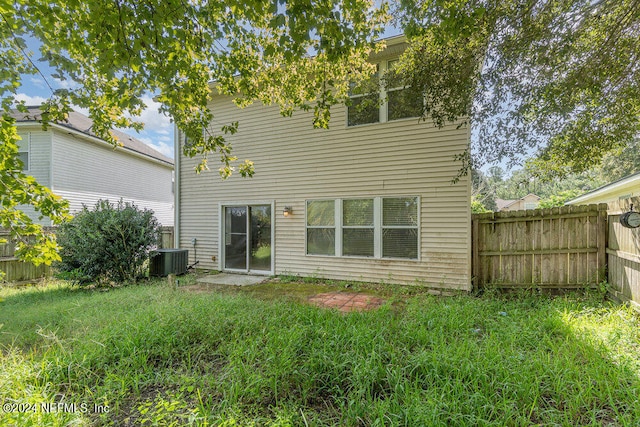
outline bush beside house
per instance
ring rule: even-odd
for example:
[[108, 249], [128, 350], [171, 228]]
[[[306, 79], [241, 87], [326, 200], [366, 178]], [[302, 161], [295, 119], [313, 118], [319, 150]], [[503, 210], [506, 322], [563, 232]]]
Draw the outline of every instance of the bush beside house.
[[82, 284], [113, 281], [118, 282], [134, 282], [146, 275], [147, 262], [151, 251], [156, 248], [160, 240], [160, 226], [152, 211], [147, 209], [140, 209], [133, 204], [121, 202], [115, 205], [106, 200], [100, 200], [92, 211], [85, 206], [71, 221], [60, 226], [58, 233], [58, 241], [61, 247], [60, 253], [62, 260], [56, 266], [63, 278], [72, 280]]

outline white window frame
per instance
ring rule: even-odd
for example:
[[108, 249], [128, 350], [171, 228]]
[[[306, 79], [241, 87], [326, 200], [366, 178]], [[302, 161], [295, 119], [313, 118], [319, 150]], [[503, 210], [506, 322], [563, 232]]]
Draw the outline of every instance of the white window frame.
[[[334, 228], [334, 248], [338, 248], [337, 247], [337, 243], [340, 238], [340, 246], [341, 248], [342, 239], [338, 235], [337, 229], [338, 221], [342, 224], [341, 218], [338, 218], [340, 210], [341, 213], [341, 203], [338, 211], [338, 204], [339, 200], [323, 198], [317, 199], [311, 199], [305, 200], [305, 214], [304, 218], [305, 228], [305, 255], [310, 256], [324, 256], [333, 257], [338, 256], [334, 249], [334, 255], [326, 254], [308, 254], [308, 235], [307, 230], [312, 229], [327, 229]], [[308, 202], [318, 202], [320, 201], [327, 201], [325, 202], [334, 201], [334, 226], [308, 226]]]
[[[384, 196], [355, 197], [346, 197], [334, 199], [321, 198], [305, 200], [305, 255], [312, 257], [323, 257], [355, 259], [373, 259], [394, 260], [414, 262], [419, 262], [421, 258], [421, 200], [420, 196], [414, 195], [388, 195]], [[361, 200], [364, 199], [373, 199], [374, 211], [374, 256], [348, 255], [343, 255], [343, 231], [345, 227], [343, 225], [343, 200]], [[312, 254], [308, 253], [308, 237], [307, 230], [317, 228], [330, 228], [332, 227], [308, 226], [307, 215], [307, 206], [308, 202], [321, 201], [332, 201], [335, 203], [334, 208], [334, 220], [335, 246], [334, 255], [318, 254]], [[383, 229], [395, 229], [416, 229], [417, 235], [417, 254], [416, 258], [387, 257], [382, 257]], [[388, 199], [410, 198], [415, 198], [417, 206], [417, 226], [383, 226], [383, 199]], [[347, 226], [348, 229], [361, 228], [372, 228], [368, 227]]]
[[[381, 222], [380, 197], [355, 197], [353, 198], [347, 198], [339, 199], [340, 211], [340, 227], [339, 232], [341, 241], [340, 244], [340, 252], [341, 256], [348, 257], [373, 258], [380, 258], [380, 251], [377, 250], [380, 248], [379, 239], [378, 226]], [[373, 228], [373, 235], [374, 239], [373, 246], [373, 256], [365, 255], [343, 255], [344, 249], [344, 229], [369, 229]], [[344, 201], [349, 201], [351, 200], [372, 200], [373, 204], [373, 224], [370, 226], [344, 226]]]
[[18, 155], [26, 153], [27, 157], [27, 161], [24, 165], [23, 171], [28, 173], [31, 169], [31, 132], [29, 132], [24, 136], [21, 135], [22, 139], [17, 143], [18, 147]]
[[[381, 198], [380, 205], [380, 220], [381, 224], [380, 239], [380, 250], [381, 252], [380, 257], [384, 259], [407, 259], [411, 260], [420, 258], [420, 242], [421, 238], [420, 227], [420, 198], [417, 196], [387, 196]], [[403, 230], [414, 229], [416, 230], [417, 246], [417, 258], [411, 258], [384, 257], [382, 253], [383, 243], [383, 234], [386, 229], [392, 230], [393, 229]], [[382, 200], [385, 199], [394, 199], [405, 198], [416, 198], [417, 211], [416, 226], [402, 225], [384, 225], [383, 210], [383, 205]]]
[[[390, 92], [399, 92], [405, 90], [410, 89], [410, 86], [399, 86], [390, 88], [386, 88], [386, 86], [382, 84], [384, 91], [384, 107], [385, 121], [392, 122], [409, 119], [414, 119], [420, 116], [415, 116], [403, 117], [395, 119], [389, 119], [389, 107], [388, 96]], [[391, 68], [390, 64], [399, 60], [397, 58], [395, 59], [385, 61], [386, 63], [385, 69], [385, 73], [389, 71]], [[424, 96], [422, 102], [424, 108]]]

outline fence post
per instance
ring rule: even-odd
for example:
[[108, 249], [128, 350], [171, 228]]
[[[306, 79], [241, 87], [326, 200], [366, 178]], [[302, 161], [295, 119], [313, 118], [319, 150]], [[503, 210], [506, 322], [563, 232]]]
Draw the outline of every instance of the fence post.
[[472, 215], [472, 258], [471, 262], [472, 266], [472, 289], [478, 289], [480, 284], [479, 281], [480, 264], [479, 259], [479, 247], [478, 249], [479, 239], [478, 235], [479, 231], [479, 221], [476, 215]]
[[601, 283], [607, 279], [607, 256], [606, 251], [608, 244], [608, 214], [607, 212], [608, 206], [605, 202], [598, 204], [598, 215], [597, 219], [598, 233], [597, 239], [598, 251], [598, 282]]
[[161, 248], [164, 249], [173, 248], [174, 246], [174, 241], [173, 237], [174, 231], [174, 227], [170, 226], [163, 226], [161, 229]]

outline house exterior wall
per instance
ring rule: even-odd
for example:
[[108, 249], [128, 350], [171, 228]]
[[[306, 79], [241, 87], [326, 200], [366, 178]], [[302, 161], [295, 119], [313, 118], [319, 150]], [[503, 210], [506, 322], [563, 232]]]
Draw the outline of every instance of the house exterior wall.
[[[19, 128], [18, 135], [23, 139], [18, 143], [20, 151], [27, 150], [29, 153], [29, 167], [25, 172], [35, 178], [42, 185], [49, 187], [51, 186], [51, 154], [52, 140], [50, 131], [42, 131], [41, 128], [34, 127], [32, 128]], [[51, 221], [47, 218], [39, 219], [39, 215], [32, 206], [20, 206], [21, 209], [30, 216], [34, 222], [43, 225], [51, 225]]]
[[514, 211], [525, 210], [529, 204], [537, 206], [540, 200], [538, 196], [531, 194], [527, 195], [522, 198], [517, 200], [501, 209], [501, 211]]
[[161, 225], [172, 226], [174, 221], [173, 208], [172, 173], [173, 169], [171, 165], [163, 164], [126, 152], [121, 148], [115, 149], [103, 142], [95, 141], [57, 129], [52, 131], [52, 155], [53, 163], [51, 187], [54, 192], [70, 202], [71, 213], [81, 210], [83, 204], [92, 207], [99, 199], [108, 199], [112, 202], [118, 202], [121, 198], [126, 202], [134, 202], [138, 207], [152, 209]]
[[[177, 156], [178, 209], [176, 229], [180, 247], [193, 250], [192, 239], [197, 237], [197, 251], [200, 268], [220, 269], [221, 204], [273, 203], [274, 245], [274, 273], [381, 282], [418, 284], [438, 288], [470, 290], [470, 181], [466, 176], [454, 185], [452, 181], [461, 165], [453, 157], [468, 148], [470, 130], [453, 125], [438, 129], [412, 118], [383, 123], [347, 127], [345, 107], [334, 107], [329, 130], [312, 129], [312, 114], [298, 113], [289, 118], [281, 118], [277, 108], [254, 104], [241, 111], [229, 99], [217, 95], [211, 103], [216, 131], [223, 124], [238, 120], [240, 124], [238, 133], [228, 138], [238, 159], [255, 161], [256, 175], [250, 179], [235, 175], [223, 182], [215, 169], [198, 175], [193, 170], [198, 160]], [[307, 200], [372, 197], [419, 196], [419, 260], [405, 260], [305, 255], [306, 230], [305, 209]], [[285, 218], [282, 213], [285, 206], [291, 206], [294, 214]], [[191, 250], [190, 262], [195, 261]]]
[[585, 194], [567, 202], [567, 204], [583, 205], [601, 203], [612, 203], [631, 198], [640, 196], [640, 174], [636, 174], [602, 187], [589, 193]]

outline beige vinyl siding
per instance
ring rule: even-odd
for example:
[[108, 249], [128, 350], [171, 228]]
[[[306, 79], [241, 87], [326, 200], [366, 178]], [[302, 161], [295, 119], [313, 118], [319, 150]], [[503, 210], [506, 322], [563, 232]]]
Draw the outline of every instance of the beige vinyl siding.
[[[277, 108], [254, 105], [240, 111], [229, 99], [217, 96], [211, 106], [215, 117], [211, 127], [217, 133], [223, 124], [238, 120], [240, 124], [238, 134], [228, 137], [239, 160], [249, 159], [255, 162], [256, 174], [251, 180], [235, 175], [225, 181], [220, 180], [213, 155], [209, 162], [213, 170], [197, 175], [193, 169], [198, 159], [181, 158], [180, 179], [180, 247], [191, 248], [191, 238], [198, 238], [198, 257], [202, 267], [218, 269], [219, 202], [245, 202], [275, 200], [273, 219], [275, 229], [275, 274], [318, 275], [326, 278], [425, 284], [429, 286], [453, 289], [470, 289], [470, 195], [469, 180], [464, 176], [456, 185], [451, 182], [461, 165], [452, 158], [467, 148], [469, 140], [469, 130], [451, 125], [441, 130], [412, 118], [384, 123], [347, 127], [344, 106], [332, 109], [331, 128], [327, 130], [312, 129], [312, 114], [296, 112], [292, 118], [281, 118]], [[420, 200], [420, 240], [419, 261], [305, 255], [305, 201], [316, 199], [357, 198], [378, 196], [418, 196]], [[293, 216], [284, 219], [282, 212], [285, 206], [293, 207]]]
[[[18, 134], [22, 139], [18, 144], [21, 151], [28, 148], [29, 152], [29, 168], [26, 173], [34, 177], [39, 184], [50, 187], [51, 183], [50, 175], [51, 171], [51, 132], [42, 130], [41, 126], [20, 126]], [[40, 214], [35, 211], [32, 206], [21, 206], [21, 209], [30, 216], [34, 222], [43, 225], [51, 225], [50, 219], [46, 218], [39, 219]]]
[[126, 202], [134, 202], [138, 207], [152, 209], [160, 222], [164, 225], [173, 225], [173, 213], [172, 166], [161, 164], [127, 152], [122, 148], [113, 148], [102, 142], [95, 142], [89, 138], [57, 130], [53, 134], [53, 191], [69, 200], [72, 213], [78, 210], [85, 204], [91, 207], [100, 199], [108, 199], [115, 203], [121, 198]]

